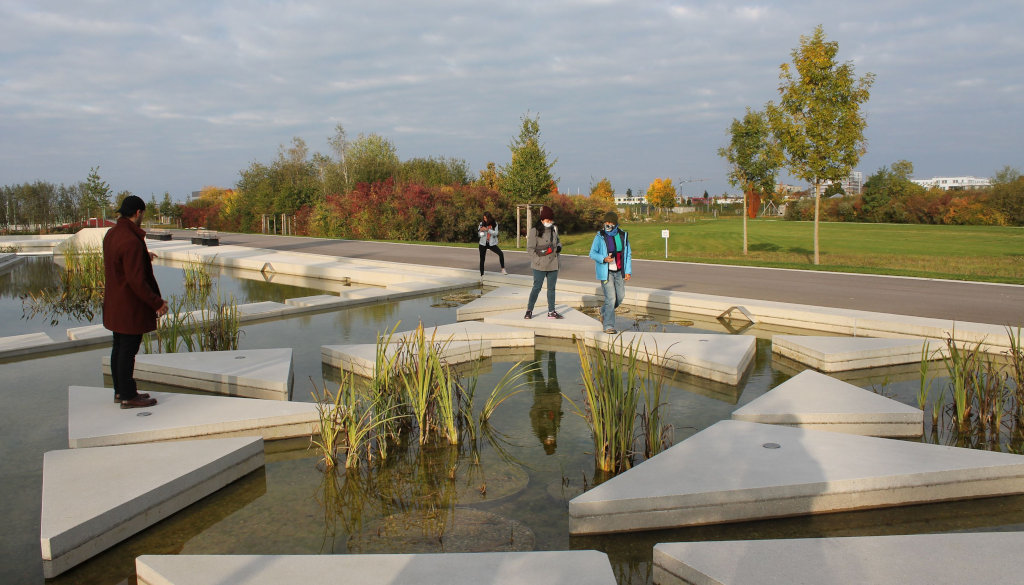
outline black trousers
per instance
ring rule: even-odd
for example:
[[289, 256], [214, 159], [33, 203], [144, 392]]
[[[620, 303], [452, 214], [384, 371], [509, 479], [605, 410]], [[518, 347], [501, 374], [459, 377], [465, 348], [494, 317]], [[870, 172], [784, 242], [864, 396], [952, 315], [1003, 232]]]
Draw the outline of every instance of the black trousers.
[[114, 393], [122, 400], [129, 400], [137, 396], [138, 392], [134, 374], [135, 358], [141, 345], [142, 335], [121, 334], [114, 331], [111, 355], [111, 375], [113, 379]]
[[485, 258], [487, 250], [493, 250], [498, 256], [501, 268], [504, 269], [505, 266], [503, 253], [497, 245], [479, 245], [480, 263], [480, 272], [482, 277], [484, 273]]

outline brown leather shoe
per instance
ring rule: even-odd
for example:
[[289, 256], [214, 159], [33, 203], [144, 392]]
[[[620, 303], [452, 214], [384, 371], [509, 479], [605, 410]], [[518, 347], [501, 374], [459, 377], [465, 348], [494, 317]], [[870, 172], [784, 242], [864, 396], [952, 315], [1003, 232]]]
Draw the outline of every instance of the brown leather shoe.
[[157, 400], [149, 397], [143, 397], [140, 393], [140, 395], [128, 400], [122, 400], [120, 406], [123, 410], [124, 409], [151, 407], [157, 404]]
[[[138, 392], [137, 397], [146, 398], [150, 398], [150, 395], [147, 393], [139, 393]], [[122, 400], [119, 394], [115, 394], [115, 395], [114, 399], [115, 403], [120, 403]]]

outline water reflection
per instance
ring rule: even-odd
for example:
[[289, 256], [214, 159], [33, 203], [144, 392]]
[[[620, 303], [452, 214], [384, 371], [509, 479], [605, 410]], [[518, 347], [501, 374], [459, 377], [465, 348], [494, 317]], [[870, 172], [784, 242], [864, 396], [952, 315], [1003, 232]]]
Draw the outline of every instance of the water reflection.
[[529, 370], [528, 379], [534, 390], [533, 404], [529, 412], [531, 425], [546, 454], [551, 455], [556, 452], [558, 431], [563, 414], [562, 407], [562, 396], [558, 378], [556, 353], [552, 351], [536, 351], [538, 356], [535, 368]]

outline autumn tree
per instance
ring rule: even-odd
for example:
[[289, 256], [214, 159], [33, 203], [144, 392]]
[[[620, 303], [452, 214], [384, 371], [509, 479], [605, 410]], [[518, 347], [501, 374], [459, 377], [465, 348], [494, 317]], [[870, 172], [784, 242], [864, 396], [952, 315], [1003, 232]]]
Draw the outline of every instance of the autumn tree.
[[511, 161], [499, 169], [499, 189], [512, 203], [545, 202], [549, 199], [551, 185], [557, 182], [550, 173], [557, 159], [548, 163], [548, 156], [540, 141], [539, 115], [532, 117], [525, 115], [521, 118], [521, 128], [518, 137], [508, 146], [512, 154]]
[[646, 194], [646, 200], [648, 204], [657, 208], [668, 209], [675, 207], [677, 192], [670, 178], [665, 179], [657, 178], [650, 184]]
[[614, 191], [609, 180], [605, 177], [592, 186], [590, 190], [590, 198], [594, 200], [598, 205], [604, 209], [609, 210], [615, 208], [615, 202]]
[[815, 196], [814, 227], [814, 265], [819, 264], [819, 226], [821, 187], [827, 181], [838, 182], [847, 177], [865, 151], [864, 130], [867, 124], [860, 108], [869, 98], [874, 75], [869, 73], [858, 79], [850, 62], [840, 64], [835, 60], [839, 47], [837, 42], [827, 40], [820, 24], [810, 37], [801, 36], [800, 46], [792, 51], [793, 63], [780, 65], [779, 105], [768, 103], [767, 112], [774, 133], [785, 150], [788, 168], [793, 175], [813, 185]]
[[767, 118], [763, 112], [753, 111], [748, 107], [742, 120], [733, 119], [729, 129], [730, 141], [729, 146], [718, 149], [718, 154], [729, 162], [730, 170], [728, 177], [731, 184], [740, 188], [744, 195], [743, 238], [743, 253], [748, 254], [747, 219], [748, 197], [759, 198], [761, 193], [772, 193], [775, 187], [777, 174], [784, 161], [784, 156], [781, 148], [772, 133]]
[[498, 192], [499, 186], [499, 177], [496, 166], [494, 162], [488, 162], [486, 169], [479, 171], [479, 178], [474, 183], [475, 185], [484, 187]]

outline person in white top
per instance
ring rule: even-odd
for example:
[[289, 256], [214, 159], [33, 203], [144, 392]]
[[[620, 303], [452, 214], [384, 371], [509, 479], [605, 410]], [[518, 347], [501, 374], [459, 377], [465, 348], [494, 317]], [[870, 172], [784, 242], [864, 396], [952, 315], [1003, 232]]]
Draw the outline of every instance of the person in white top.
[[480, 271], [482, 277], [484, 273], [485, 258], [487, 250], [493, 250], [497, 255], [499, 259], [502, 274], [507, 274], [505, 268], [503, 252], [498, 246], [498, 226], [493, 216], [489, 211], [484, 211], [483, 218], [478, 227], [479, 239]]

